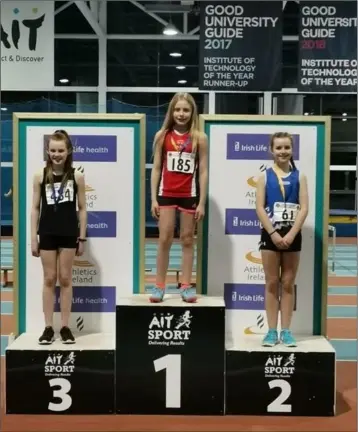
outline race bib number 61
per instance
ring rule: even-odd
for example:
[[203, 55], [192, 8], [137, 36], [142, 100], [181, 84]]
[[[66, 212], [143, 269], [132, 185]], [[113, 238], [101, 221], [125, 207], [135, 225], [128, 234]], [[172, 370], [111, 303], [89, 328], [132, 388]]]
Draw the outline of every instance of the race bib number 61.
[[294, 222], [295, 220], [300, 207], [298, 204], [290, 203], [276, 202], [274, 205], [274, 218], [276, 222]]

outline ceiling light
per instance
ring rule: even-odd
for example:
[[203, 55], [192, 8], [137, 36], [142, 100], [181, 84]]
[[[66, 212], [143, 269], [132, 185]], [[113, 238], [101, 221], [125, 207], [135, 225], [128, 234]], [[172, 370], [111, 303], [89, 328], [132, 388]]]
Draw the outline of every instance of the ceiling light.
[[179, 79], [178, 84], [185, 84], [188, 82], [185, 80], [180, 80]]
[[1, 107], [1, 111], [7, 111], [7, 108], [5, 107]]
[[305, 112], [304, 115], [307, 116], [310, 114], [307, 112]]
[[175, 28], [173, 24], [168, 24], [163, 30], [163, 34], [169, 36], [173, 36], [177, 34], [178, 34], [178, 30]]
[[181, 66], [176, 66], [176, 69], [181, 70], [187, 69], [186, 68], [186, 66], [180, 65]]
[[59, 80], [59, 82], [64, 84], [69, 82], [70, 81], [66, 78], [63, 78]]
[[181, 53], [177, 52], [173, 52], [169, 54], [171, 57], [177, 57], [175, 58], [180, 57], [183, 55]]
[[347, 116], [347, 113], [345, 112], [341, 114], [343, 115], [341, 116]]
[[343, 122], [347, 121], [347, 118], [343, 118], [342, 121], [345, 121]]

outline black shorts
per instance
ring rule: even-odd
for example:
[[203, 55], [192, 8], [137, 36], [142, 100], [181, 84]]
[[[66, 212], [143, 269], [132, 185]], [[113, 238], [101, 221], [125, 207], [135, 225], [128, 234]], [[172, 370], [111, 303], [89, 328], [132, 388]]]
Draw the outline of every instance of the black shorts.
[[170, 207], [175, 208], [181, 211], [192, 213], [195, 213], [197, 206], [199, 202], [199, 197], [168, 197], [158, 196], [157, 199], [160, 208], [161, 207]]
[[78, 245], [77, 236], [66, 236], [46, 235], [39, 235], [39, 246], [40, 250], [56, 250], [64, 248], [69, 249], [77, 249]]
[[[289, 248], [285, 249], [278, 249], [273, 242], [271, 237], [267, 231], [263, 229], [261, 232], [261, 239], [259, 245], [259, 250], [269, 250], [277, 252], [300, 252], [302, 247], [302, 235], [301, 231], [297, 234], [295, 238]], [[290, 231], [292, 227], [288, 226], [277, 230], [278, 233], [283, 237]]]

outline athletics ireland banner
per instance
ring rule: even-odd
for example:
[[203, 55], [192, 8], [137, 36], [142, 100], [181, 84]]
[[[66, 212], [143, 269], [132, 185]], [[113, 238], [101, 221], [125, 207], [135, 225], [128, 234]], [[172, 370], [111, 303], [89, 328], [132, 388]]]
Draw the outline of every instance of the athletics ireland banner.
[[357, 1], [345, 1], [322, 1], [300, 2], [299, 60], [298, 90], [302, 92], [357, 92]]
[[272, 91], [281, 89], [282, 47], [282, 2], [272, 1], [245, 1], [241, 2], [211, 1], [202, 1], [200, 5], [200, 32], [199, 88], [203, 90], [256, 91]]
[[[118, 299], [144, 290], [144, 202], [142, 198], [144, 185], [144, 143], [141, 132], [144, 127], [144, 115], [94, 115], [82, 114], [40, 114], [17, 114], [14, 119], [15, 134], [14, 149], [14, 236], [15, 286], [19, 287], [17, 296], [19, 332], [37, 333], [43, 330], [44, 325], [42, 309], [42, 288], [43, 272], [40, 259], [31, 255], [31, 229], [30, 220], [32, 201], [32, 181], [34, 174], [44, 167], [46, 158], [45, 150], [50, 135], [57, 129], [65, 129], [70, 136], [73, 146], [74, 167], [85, 174], [87, 215], [87, 238], [84, 255], [75, 259], [72, 271], [73, 299], [70, 327], [76, 332], [112, 332], [115, 327], [115, 312]], [[56, 287], [54, 324], [58, 330], [60, 326], [60, 288]]]

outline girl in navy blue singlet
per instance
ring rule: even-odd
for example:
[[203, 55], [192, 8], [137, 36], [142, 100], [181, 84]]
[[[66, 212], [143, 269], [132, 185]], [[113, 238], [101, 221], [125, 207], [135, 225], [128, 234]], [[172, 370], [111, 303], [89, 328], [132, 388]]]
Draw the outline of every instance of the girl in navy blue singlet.
[[47, 159], [45, 167], [35, 174], [33, 182], [33, 198], [31, 220], [31, 245], [32, 255], [41, 258], [44, 276], [43, 291], [43, 307], [45, 322], [45, 329], [39, 339], [39, 344], [51, 344], [54, 340], [53, 318], [55, 298], [55, 286], [58, 279], [60, 286], [61, 325], [60, 336], [63, 343], [75, 343], [75, 339], [69, 327], [69, 321], [72, 303], [72, 268], [75, 255], [79, 256], [83, 254], [86, 232], [87, 218], [84, 175], [72, 167], [73, 153], [73, 145], [66, 131], [60, 130], [51, 135], [47, 144]]
[[[294, 306], [294, 286], [299, 264], [302, 241], [301, 229], [308, 214], [308, 201], [307, 178], [296, 167], [292, 156], [293, 152], [293, 140], [290, 134], [283, 132], [278, 132], [271, 137], [270, 150], [274, 159], [274, 164], [258, 180], [256, 200], [256, 211], [262, 227], [260, 246], [263, 267], [265, 275], [265, 305], [269, 330], [263, 340], [263, 346], [273, 346], [280, 342], [287, 346], [294, 347], [296, 342], [290, 330], [291, 323]], [[279, 310], [281, 313], [281, 332], [279, 337], [277, 330]], [[279, 286], [281, 282], [281, 294], [279, 297]]]

